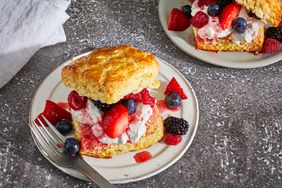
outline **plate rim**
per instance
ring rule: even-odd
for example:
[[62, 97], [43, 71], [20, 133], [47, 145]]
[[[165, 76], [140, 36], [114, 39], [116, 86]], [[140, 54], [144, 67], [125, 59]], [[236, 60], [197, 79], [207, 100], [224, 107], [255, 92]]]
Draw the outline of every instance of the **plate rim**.
[[[113, 184], [122, 184], [139, 181], [142, 180], [149, 178], [165, 170], [171, 166], [176, 162], [185, 154], [192, 143], [196, 134], [198, 129], [199, 119], [199, 105], [197, 96], [193, 88], [188, 80], [183, 74], [170, 64], [166, 61], [161, 58], [157, 57], [156, 57], [158, 61], [167, 65], [168, 66], [181, 76], [182, 78], [189, 87], [193, 96], [196, 108], [195, 107], [196, 112], [196, 116], [194, 130], [191, 135], [190, 140], [191, 140], [177, 156], [162, 167], [155, 171], [151, 173], [143, 175], [137, 178], [131, 178], [123, 180], [111, 181], [109, 181]], [[80, 175], [69, 173], [68, 169], [71, 169], [69, 168], [60, 166], [56, 164], [50, 159], [42, 153], [41, 149], [42, 148], [38, 145], [37, 140], [34, 136], [32, 131], [29, 126], [28, 126], [30, 130], [31, 136], [37, 148], [44, 157], [46, 159], [53, 165], [58, 169], [66, 174], [79, 179], [86, 181], [90, 181], [89, 179], [78, 171], [74, 169]], [[40, 83], [36, 88], [35, 92], [33, 94], [32, 99], [30, 103], [29, 110], [29, 125], [33, 124], [32, 123], [31, 115], [32, 107], [34, 103], [34, 99], [39, 90], [43, 83], [54, 71], [58, 69], [64, 64], [72, 60], [79, 58], [88, 54], [91, 53], [92, 49], [91, 51], [86, 52], [71, 58], [70, 59], [65, 61], [50, 72]]]
[[[191, 56], [195, 58], [203, 61], [210, 64], [222, 67], [240, 69], [248, 69], [264, 67], [278, 62], [278, 61], [282, 60], [282, 52], [280, 51], [277, 58], [277, 56], [271, 56], [265, 60], [256, 60], [259, 62], [250, 62], [245, 64], [232, 61], [230, 61], [227, 63], [226, 64], [225, 60], [217, 60], [219, 59], [215, 60], [217, 61], [209, 60], [209, 58], [203, 58], [206, 56], [198, 56], [190, 52], [184, 47], [179, 44], [168, 31], [167, 26], [162, 20], [162, 14], [160, 10], [163, 9], [159, 7], [164, 4], [160, 2], [164, 0], [159, 0], [158, 7], [158, 12], [159, 20], [161, 24], [162, 28], [165, 32], [169, 39], [180, 49], [184, 52]], [[249, 53], [247, 52], [240, 52], [243, 53]], [[220, 52], [223, 53], [225, 52]]]

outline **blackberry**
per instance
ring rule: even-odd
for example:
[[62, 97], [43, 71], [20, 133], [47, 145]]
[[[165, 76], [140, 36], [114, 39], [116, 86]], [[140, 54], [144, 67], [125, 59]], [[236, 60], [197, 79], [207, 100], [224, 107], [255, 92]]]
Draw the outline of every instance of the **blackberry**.
[[281, 43], [282, 41], [282, 27], [269, 27], [266, 32], [266, 36], [267, 38], [271, 38], [277, 40]]
[[110, 104], [102, 103], [101, 101], [97, 100], [98, 101], [93, 100], [94, 105], [102, 111], [104, 112], [109, 110], [114, 104]]
[[218, 0], [217, 3], [220, 7], [221, 9], [221, 10], [226, 6], [229, 4], [230, 4], [234, 1], [232, 0]]
[[187, 132], [189, 128], [189, 125], [187, 121], [182, 118], [179, 118], [171, 116], [169, 117], [168, 118], [164, 120], [164, 125], [167, 131], [172, 134], [175, 135], [185, 135]]

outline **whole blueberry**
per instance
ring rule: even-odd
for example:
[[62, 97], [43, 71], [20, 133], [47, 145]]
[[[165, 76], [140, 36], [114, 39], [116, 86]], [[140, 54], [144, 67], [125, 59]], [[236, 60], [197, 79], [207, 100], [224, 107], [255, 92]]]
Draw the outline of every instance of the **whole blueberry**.
[[220, 13], [221, 9], [219, 5], [217, 4], [211, 4], [208, 8], [208, 10], [207, 11], [210, 16], [218, 16]]
[[170, 92], [172, 93], [167, 94], [165, 98], [165, 102], [168, 107], [172, 108], [176, 108], [181, 105], [181, 97], [178, 93], [174, 92]]
[[58, 131], [62, 134], [65, 135], [63, 134], [69, 133], [72, 129], [72, 125], [70, 121], [65, 119], [62, 119], [58, 121], [55, 126]]
[[190, 19], [192, 17], [191, 12], [192, 12], [191, 7], [190, 5], [186, 5], [182, 7], [184, 8], [182, 9], [186, 16], [188, 16]]
[[249, 16], [257, 19], [260, 19], [256, 14], [250, 11], [249, 14]]
[[232, 25], [232, 29], [236, 31], [238, 33], [244, 33], [246, 31], [247, 27], [247, 22], [244, 18], [240, 17], [238, 18], [236, 18], [233, 23]]
[[127, 109], [129, 114], [131, 114], [135, 112], [136, 110], [136, 104], [135, 100], [131, 99], [126, 100], [122, 101], [122, 103]]
[[79, 151], [80, 147], [78, 140], [74, 139], [76, 138], [69, 137], [71, 138], [67, 138], [65, 141], [64, 146], [64, 151], [65, 153], [70, 155], [73, 156]]

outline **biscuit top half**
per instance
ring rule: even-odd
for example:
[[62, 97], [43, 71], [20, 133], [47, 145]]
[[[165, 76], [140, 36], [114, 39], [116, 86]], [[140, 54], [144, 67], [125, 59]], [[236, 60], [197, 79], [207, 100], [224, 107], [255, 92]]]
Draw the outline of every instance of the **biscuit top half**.
[[138, 92], [145, 88], [151, 89], [159, 87], [160, 83], [157, 77], [159, 69], [159, 64], [155, 56], [146, 52], [137, 49], [131, 46], [124, 45], [126, 46], [120, 46], [100, 48], [94, 50], [87, 55], [73, 61], [68, 65], [63, 68], [61, 74], [63, 82], [65, 86], [77, 91], [80, 95], [85, 96], [94, 100], [99, 100], [104, 103], [111, 104], [117, 102], [125, 96], [129, 94]]
[[264, 22], [270, 24], [275, 27], [278, 26], [281, 20], [282, 16], [282, 4], [280, 0], [234, 0], [238, 3], [242, 5], [254, 13]]

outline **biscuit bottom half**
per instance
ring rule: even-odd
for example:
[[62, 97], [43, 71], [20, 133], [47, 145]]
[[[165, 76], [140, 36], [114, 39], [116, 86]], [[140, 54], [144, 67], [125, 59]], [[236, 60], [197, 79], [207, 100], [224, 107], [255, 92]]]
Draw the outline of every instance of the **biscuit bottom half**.
[[110, 158], [118, 154], [127, 153], [127, 152], [141, 150], [151, 146], [161, 140], [164, 134], [164, 130], [163, 121], [161, 115], [155, 107], [155, 112], [146, 123], [147, 128], [146, 130], [146, 134], [141, 137], [137, 143], [128, 142], [125, 144], [104, 144], [98, 141], [96, 137], [93, 134], [90, 126], [86, 125], [83, 125], [76, 121], [73, 121], [73, 124], [75, 132], [75, 136], [80, 142], [81, 146], [80, 150], [80, 154], [91, 156], [99, 158]]
[[260, 27], [259, 30], [257, 37], [254, 39], [249, 43], [246, 42], [238, 44], [234, 43], [231, 36], [229, 36], [225, 38], [214, 40], [215, 41], [209, 40], [209, 41], [201, 39], [198, 35], [198, 30], [197, 28], [193, 28], [196, 45], [198, 49], [208, 51], [217, 51], [215, 52], [222, 51], [237, 51], [244, 52], [242, 51], [251, 52], [258, 52], [262, 51], [262, 49], [264, 41], [265, 36], [264, 35], [264, 27]]

